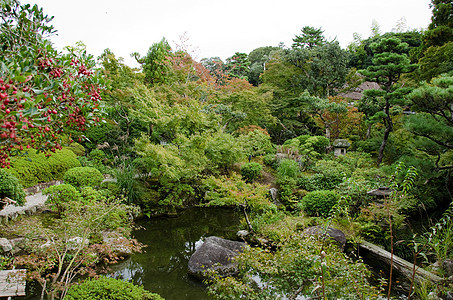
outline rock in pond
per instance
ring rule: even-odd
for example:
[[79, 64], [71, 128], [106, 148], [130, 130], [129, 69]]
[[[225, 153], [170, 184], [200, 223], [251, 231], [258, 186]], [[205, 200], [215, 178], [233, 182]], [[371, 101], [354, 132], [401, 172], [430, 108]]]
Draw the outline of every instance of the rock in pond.
[[307, 228], [304, 230], [304, 234], [311, 235], [315, 235], [326, 234], [332, 239], [338, 243], [341, 248], [343, 248], [346, 242], [346, 238], [344, 233], [341, 231], [337, 229], [330, 227], [327, 228], [327, 232], [325, 234], [324, 232], [325, 228], [321, 226], [314, 226], [312, 227]]
[[234, 275], [238, 272], [236, 263], [232, 262], [231, 259], [236, 256], [244, 250], [246, 244], [242, 242], [232, 241], [217, 237], [213, 236], [206, 238], [203, 244], [194, 252], [189, 261], [188, 264], [189, 273], [197, 278], [204, 279], [210, 277], [205, 274], [205, 270], [213, 270], [218, 272], [220, 276], [224, 277]]

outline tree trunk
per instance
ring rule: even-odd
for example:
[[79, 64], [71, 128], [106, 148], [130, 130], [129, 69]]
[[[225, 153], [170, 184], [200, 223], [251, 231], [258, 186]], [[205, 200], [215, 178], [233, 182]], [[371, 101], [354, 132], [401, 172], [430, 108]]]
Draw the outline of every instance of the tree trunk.
[[330, 140], [331, 135], [331, 131], [329, 126], [326, 126], [325, 132], [326, 138]]
[[371, 130], [372, 124], [368, 124], [366, 135], [366, 139], [369, 139], [371, 134]]
[[386, 128], [384, 132], [384, 135], [383, 140], [379, 149], [378, 159], [377, 162], [377, 167], [381, 164], [383, 157], [384, 152], [390, 133], [393, 129], [393, 123], [390, 114], [390, 106], [389, 99], [386, 99], [386, 103], [385, 110], [386, 115], [385, 119], [386, 123]]

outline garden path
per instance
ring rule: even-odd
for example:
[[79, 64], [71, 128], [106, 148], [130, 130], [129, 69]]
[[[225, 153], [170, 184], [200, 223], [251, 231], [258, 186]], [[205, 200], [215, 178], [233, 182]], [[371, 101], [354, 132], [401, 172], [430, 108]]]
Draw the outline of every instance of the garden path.
[[4, 207], [0, 212], [0, 220], [9, 219], [15, 219], [18, 215], [25, 214], [32, 214], [38, 210], [39, 208], [43, 207], [46, 200], [48, 196], [41, 193], [43, 192], [39, 192], [31, 195], [26, 196], [26, 202], [24, 206], [15, 206], [11, 204]]

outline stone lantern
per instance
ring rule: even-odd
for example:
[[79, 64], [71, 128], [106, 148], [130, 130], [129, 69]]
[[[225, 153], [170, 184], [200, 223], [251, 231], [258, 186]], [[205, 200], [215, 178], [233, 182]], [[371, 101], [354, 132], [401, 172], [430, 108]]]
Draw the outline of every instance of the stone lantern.
[[345, 155], [347, 153], [347, 149], [352, 145], [345, 139], [337, 139], [333, 142], [334, 152], [334, 156], [337, 157], [341, 155]]

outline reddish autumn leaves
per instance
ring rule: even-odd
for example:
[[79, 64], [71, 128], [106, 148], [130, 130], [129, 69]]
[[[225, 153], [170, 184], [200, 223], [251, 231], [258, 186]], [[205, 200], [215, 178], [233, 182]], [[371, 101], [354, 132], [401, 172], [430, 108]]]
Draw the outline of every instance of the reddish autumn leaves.
[[94, 63], [90, 57], [83, 54], [81, 59], [75, 58], [74, 54], [60, 55], [53, 51], [47, 52], [41, 49], [36, 52], [35, 64], [22, 69], [31, 71], [18, 73], [11, 69], [8, 75], [0, 78], [0, 167], [9, 167], [9, 156], [16, 151], [32, 148], [45, 152], [54, 152], [62, 147], [62, 138], [70, 141], [68, 129], [74, 129], [80, 132], [100, 121], [101, 117], [101, 96], [102, 80], [93, 69]]

